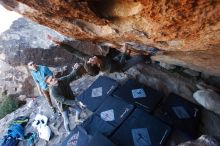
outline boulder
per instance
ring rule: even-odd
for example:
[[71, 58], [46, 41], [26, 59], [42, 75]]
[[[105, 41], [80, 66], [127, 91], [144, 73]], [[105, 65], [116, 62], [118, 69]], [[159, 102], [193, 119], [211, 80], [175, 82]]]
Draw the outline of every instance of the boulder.
[[216, 139], [210, 136], [206, 135], [201, 135], [203, 136], [200, 136], [197, 140], [185, 142], [178, 145], [179, 146], [219, 146], [220, 144]]
[[210, 89], [204, 89], [202, 90], [198, 90], [193, 94], [193, 98], [201, 105], [205, 108], [211, 111], [215, 112], [215, 113], [220, 115], [220, 95], [214, 91]]

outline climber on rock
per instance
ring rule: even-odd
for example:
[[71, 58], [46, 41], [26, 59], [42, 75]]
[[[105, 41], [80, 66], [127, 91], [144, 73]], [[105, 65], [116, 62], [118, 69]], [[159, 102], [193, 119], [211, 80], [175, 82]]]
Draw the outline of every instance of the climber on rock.
[[68, 112], [68, 107], [74, 107], [76, 112], [75, 122], [80, 122], [79, 117], [81, 110], [81, 109], [85, 107], [81, 102], [76, 101], [75, 97], [73, 93], [69, 84], [74, 80], [81, 76], [83, 74], [82, 70], [84, 69], [83, 66], [77, 63], [76, 63], [73, 68], [72, 72], [69, 75], [58, 78], [52, 77], [54, 76], [49, 76], [45, 77], [45, 82], [48, 84], [50, 93], [55, 99], [56, 102], [59, 110], [61, 113], [64, 120], [64, 125], [65, 129], [67, 132], [68, 134], [70, 131], [69, 127]]
[[[132, 49], [131, 50], [131, 45], [127, 44], [125, 44], [119, 49], [109, 47], [109, 48], [108, 52], [106, 56], [97, 55], [93, 56], [90, 56], [86, 54], [81, 52], [74, 48], [66, 42], [62, 42], [56, 39], [51, 39], [53, 38], [49, 37], [48, 38], [61, 47], [72, 53], [74, 56], [84, 61], [84, 67], [88, 73], [88, 74], [93, 76], [98, 74], [101, 70], [101, 72], [110, 73], [118, 71], [125, 71], [131, 67], [139, 63], [147, 61], [150, 61], [150, 55], [147, 53], [143, 51], [139, 51]], [[122, 52], [118, 51], [121, 50]]]
[[31, 74], [37, 86], [39, 92], [41, 96], [44, 96], [47, 100], [50, 107], [53, 113], [55, 113], [55, 109], [52, 104], [51, 98], [49, 92], [48, 85], [45, 83], [44, 78], [47, 76], [52, 76], [53, 74], [51, 70], [47, 67], [46, 66], [38, 65], [32, 61], [31, 60], [28, 64], [28, 68], [31, 70]]
[[124, 44], [120, 50], [122, 50], [122, 52], [120, 52], [117, 50], [113, 48], [110, 49], [108, 54], [105, 56], [94, 56], [89, 58], [84, 65], [85, 68], [87, 72], [91, 75], [97, 75], [100, 71], [103, 72], [107, 73], [118, 72], [122, 71], [123, 72], [135, 65], [142, 62], [147, 62], [145, 61], [150, 60], [150, 57], [143, 51], [137, 52], [139, 51], [133, 51], [130, 49], [128, 49], [129, 44]]

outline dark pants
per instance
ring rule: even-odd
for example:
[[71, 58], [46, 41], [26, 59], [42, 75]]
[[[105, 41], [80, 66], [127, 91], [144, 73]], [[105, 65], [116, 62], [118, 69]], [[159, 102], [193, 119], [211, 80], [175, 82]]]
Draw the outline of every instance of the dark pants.
[[43, 93], [45, 98], [47, 99], [48, 103], [50, 106], [51, 108], [53, 106], [52, 103], [50, 95], [48, 90], [45, 90], [41, 89]]

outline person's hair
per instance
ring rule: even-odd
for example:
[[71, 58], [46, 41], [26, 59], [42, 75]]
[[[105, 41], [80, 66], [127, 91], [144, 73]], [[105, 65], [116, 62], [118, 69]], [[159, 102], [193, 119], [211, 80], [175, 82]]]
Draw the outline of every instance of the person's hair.
[[94, 65], [90, 63], [86, 62], [84, 65], [85, 70], [86, 70], [89, 75], [94, 76], [98, 74], [100, 70], [100, 68], [96, 65]]

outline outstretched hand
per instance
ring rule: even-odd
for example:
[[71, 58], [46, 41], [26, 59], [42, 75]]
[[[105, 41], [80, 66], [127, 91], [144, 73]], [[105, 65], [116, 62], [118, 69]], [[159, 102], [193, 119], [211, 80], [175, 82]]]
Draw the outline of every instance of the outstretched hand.
[[53, 42], [58, 45], [60, 45], [62, 42], [56, 38], [51, 37], [53, 36], [47, 35], [47, 38]]
[[77, 70], [77, 74], [80, 75], [82, 75], [86, 73], [86, 71], [82, 64], [76, 63], [73, 67], [74, 70]]
[[127, 48], [127, 44], [125, 42], [121, 48], [122, 52], [126, 53]]
[[73, 67], [73, 69], [78, 69], [81, 65], [79, 63], [75, 63]]

